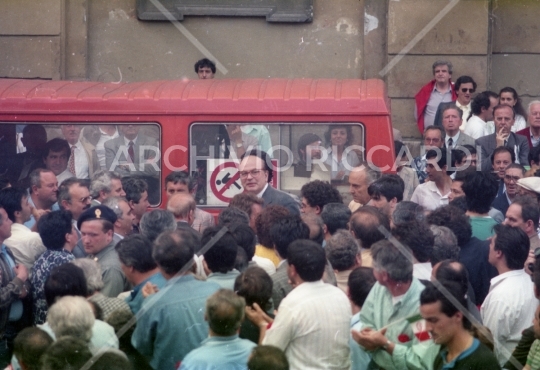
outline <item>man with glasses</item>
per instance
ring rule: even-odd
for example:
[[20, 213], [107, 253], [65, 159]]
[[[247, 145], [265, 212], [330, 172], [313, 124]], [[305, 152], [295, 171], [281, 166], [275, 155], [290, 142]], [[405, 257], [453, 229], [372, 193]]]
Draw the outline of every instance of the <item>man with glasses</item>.
[[442, 148], [444, 144], [444, 132], [442, 128], [437, 126], [428, 126], [424, 134], [424, 146], [423, 144], [424, 154], [420, 156], [413, 159], [411, 166], [416, 172], [420, 183], [424, 183], [428, 176], [426, 169], [427, 161], [425, 153], [432, 149], [438, 148]]
[[269, 185], [272, 179], [273, 175], [271, 159], [266, 152], [254, 149], [244, 154], [239, 167], [240, 179], [245, 192], [253, 194], [265, 201], [263, 208], [273, 204], [283, 206], [289, 210], [292, 214], [300, 214], [298, 202], [296, 202], [291, 195], [276, 189]]
[[[457, 100], [453, 103], [462, 111], [462, 120], [459, 129], [463, 130], [466, 122], [470, 115], [471, 111], [471, 106], [472, 94], [476, 91], [477, 85], [475, 81], [469, 76], [462, 76], [457, 79], [455, 83], [454, 90], [457, 96]], [[445, 103], [440, 103], [435, 119], [435, 125], [440, 126], [442, 125], [442, 109]]]
[[493, 202], [492, 206], [500, 211], [505, 215], [510, 205], [514, 200], [518, 194], [518, 188], [517, 181], [525, 176], [525, 168], [519, 164], [513, 163], [506, 168], [503, 180], [503, 187]]
[[530, 149], [539, 145], [540, 141], [540, 100], [535, 100], [529, 103], [528, 110], [528, 122], [530, 126], [523, 129], [515, 133], [526, 137], [528, 141]]

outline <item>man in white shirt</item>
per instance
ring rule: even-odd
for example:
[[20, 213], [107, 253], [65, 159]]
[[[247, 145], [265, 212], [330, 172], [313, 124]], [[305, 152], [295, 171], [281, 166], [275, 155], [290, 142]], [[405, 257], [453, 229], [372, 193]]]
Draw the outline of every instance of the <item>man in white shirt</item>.
[[97, 172], [92, 176], [90, 186], [90, 194], [92, 197], [92, 206], [96, 206], [104, 202], [108, 197], [112, 196], [125, 197], [125, 193], [122, 186], [121, 177], [114, 172], [103, 170]]
[[484, 91], [476, 96], [471, 103], [472, 116], [468, 120], [463, 131], [466, 134], [475, 139], [492, 134], [496, 131], [494, 125], [491, 121], [493, 120], [493, 109], [498, 103], [498, 96], [496, 93], [489, 91]]
[[[321, 246], [312, 241], [306, 240], [297, 240], [288, 247], [288, 276], [294, 288], [281, 302], [279, 310], [270, 329], [266, 331], [266, 320], [262, 319], [258, 306], [254, 321], [261, 328], [262, 344], [276, 346], [283, 350], [288, 359], [291, 370], [304, 369], [350, 369], [349, 327], [352, 314], [350, 305], [347, 297], [339, 288], [323, 283], [322, 279], [326, 263], [325, 252]], [[253, 309], [246, 307], [246, 314], [253, 317]]]
[[524, 271], [523, 267], [529, 253], [530, 239], [522, 229], [505, 225], [495, 225], [495, 236], [491, 239], [489, 255], [489, 263], [497, 269], [499, 275], [491, 279], [490, 290], [481, 307], [481, 314], [484, 325], [489, 328], [495, 340], [495, 354], [501, 366], [507, 361], [521, 337], [522, 331], [530, 326], [534, 316], [534, 308], [539, 304], [534, 294], [533, 284], [529, 275]]
[[70, 124], [72, 125], [61, 125], [61, 132], [68, 143], [70, 148], [70, 153], [68, 161], [68, 169], [78, 178], [85, 179], [93, 176], [93, 172], [100, 170], [99, 161], [94, 146], [87, 141], [84, 137], [80, 139], [80, 133], [82, 126]]
[[65, 180], [75, 175], [68, 169], [68, 161], [70, 154], [70, 147], [66, 140], [55, 138], [47, 141], [43, 154], [43, 162], [45, 168], [52, 171], [56, 177], [59, 185]]
[[11, 236], [3, 242], [11, 251], [17, 263], [22, 263], [30, 272], [35, 261], [46, 249], [43, 244], [40, 235], [36, 232], [32, 231], [23, 224], [31, 218], [32, 207], [28, 204], [28, 195], [24, 190], [10, 187], [0, 191], [0, 203], [6, 211], [8, 217], [13, 223], [11, 226]]
[[[415, 190], [411, 198], [411, 201], [423, 206], [426, 211], [430, 211], [435, 209], [440, 206], [448, 204], [448, 196], [450, 195], [452, 182], [450, 177], [447, 173], [447, 158], [448, 158], [446, 150], [429, 150], [426, 154], [427, 163], [426, 168], [429, 181], [418, 186]], [[438, 152], [440, 153], [440, 157], [439, 157]]]

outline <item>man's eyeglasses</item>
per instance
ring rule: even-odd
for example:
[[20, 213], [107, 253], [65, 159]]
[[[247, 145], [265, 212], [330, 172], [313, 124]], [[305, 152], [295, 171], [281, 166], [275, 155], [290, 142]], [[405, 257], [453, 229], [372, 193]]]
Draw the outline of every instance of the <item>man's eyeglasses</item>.
[[520, 178], [521, 177], [515, 176], [505, 175], [504, 178], [507, 182], [513, 182], [517, 183], [517, 182]]
[[243, 178], [247, 178], [250, 174], [252, 177], [256, 177], [260, 175], [263, 170], [261, 170], [255, 169], [257, 170], [245, 171], [241, 171], [240, 173], [240, 177]]
[[425, 139], [424, 137], [424, 142], [430, 144], [432, 143], [435, 144], [439, 143], [441, 140], [440, 138], [430, 138], [426, 137]]
[[470, 93], [474, 93], [475, 91], [475, 89], [471, 88], [461, 88], [461, 90], [460, 88], [461, 92], [465, 93], [469, 92]]

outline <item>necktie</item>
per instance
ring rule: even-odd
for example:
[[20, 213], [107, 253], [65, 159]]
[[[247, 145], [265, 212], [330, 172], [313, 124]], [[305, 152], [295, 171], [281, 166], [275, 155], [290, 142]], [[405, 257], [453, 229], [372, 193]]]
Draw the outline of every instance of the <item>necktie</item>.
[[453, 140], [454, 139], [450, 138], [448, 140], [448, 147], [449, 149], [452, 148], [453, 144]]
[[74, 175], [76, 175], [75, 170], [75, 150], [76, 146], [74, 145], [72, 146], [71, 147], [71, 154], [68, 163], [68, 168], [70, 172]]
[[133, 141], [130, 141], [129, 144], [128, 153], [130, 157], [132, 163], [134, 163], [134, 150], [133, 145], [134, 145]]

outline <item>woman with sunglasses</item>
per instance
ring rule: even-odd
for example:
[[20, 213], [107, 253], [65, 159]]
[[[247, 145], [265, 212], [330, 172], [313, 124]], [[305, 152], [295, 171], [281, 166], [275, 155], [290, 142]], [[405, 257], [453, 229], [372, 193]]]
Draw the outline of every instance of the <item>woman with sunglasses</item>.
[[499, 97], [499, 103], [509, 105], [513, 107], [515, 112], [515, 120], [513, 125], [511, 129], [512, 132], [516, 132], [521, 130], [525, 128], [527, 124], [526, 120], [527, 114], [521, 103], [521, 100], [517, 92], [514, 88], [510, 87], [505, 87], [500, 90]]

